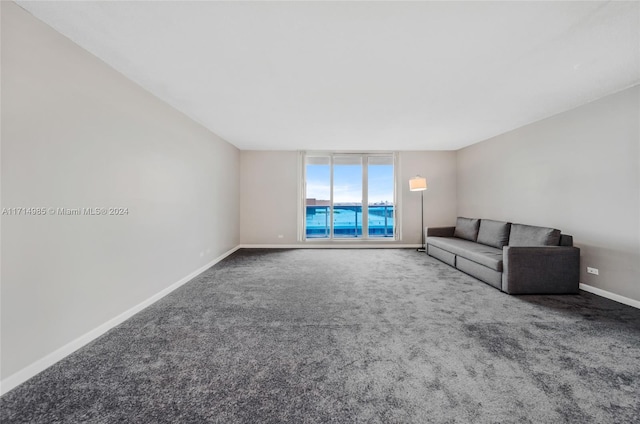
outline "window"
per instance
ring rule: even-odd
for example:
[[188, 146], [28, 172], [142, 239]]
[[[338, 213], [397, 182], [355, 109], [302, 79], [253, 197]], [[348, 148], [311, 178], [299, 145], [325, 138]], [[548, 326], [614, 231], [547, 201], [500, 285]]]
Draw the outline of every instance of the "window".
[[309, 153], [304, 156], [304, 235], [306, 239], [396, 239], [395, 179], [395, 154], [313, 154]]

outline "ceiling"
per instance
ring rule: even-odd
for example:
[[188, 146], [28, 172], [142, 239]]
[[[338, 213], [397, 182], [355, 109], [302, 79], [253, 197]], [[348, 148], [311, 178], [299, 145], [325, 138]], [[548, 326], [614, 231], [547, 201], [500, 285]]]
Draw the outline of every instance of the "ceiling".
[[18, 4], [161, 99], [241, 149], [272, 150], [455, 150], [572, 108], [640, 82], [640, 2], [170, 2], [17, 2]]

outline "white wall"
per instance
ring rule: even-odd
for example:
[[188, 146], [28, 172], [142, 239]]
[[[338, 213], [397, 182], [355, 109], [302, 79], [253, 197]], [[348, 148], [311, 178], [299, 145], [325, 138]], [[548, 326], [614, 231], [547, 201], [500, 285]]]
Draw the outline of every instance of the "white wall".
[[[297, 235], [297, 204], [298, 153], [294, 151], [241, 151], [240, 170], [241, 187], [240, 200], [240, 244], [291, 244], [296, 243]], [[283, 239], [279, 239], [278, 235], [283, 235]]]
[[[241, 151], [241, 243], [254, 245], [258, 244], [265, 245], [278, 244], [287, 245], [296, 244], [307, 245], [327, 242], [297, 242], [298, 202], [298, 153], [291, 151]], [[450, 225], [455, 223], [456, 214], [456, 153], [448, 151], [420, 151], [418, 152], [400, 152], [399, 197], [400, 209], [402, 216], [402, 240], [395, 244], [417, 244], [421, 243], [420, 222], [420, 194], [408, 191], [408, 179], [417, 174], [427, 177], [429, 188], [425, 193], [425, 225]], [[345, 241], [334, 242], [339, 245], [344, 245]]]
[[437, 226], [454, 225], [456, 221], [456, 211], [457, 207], [456, 192], [457, 181], [456, 168], [456, 151], [407, 151], [400, 153], [400, 172], [401, 206], [403, 234], [403, 243], [421, 243], [420, 200], [420, 192], [409, 192], [409, 179], [418, 174], [427, 179], [428, 189], [424, 193], [424, 225], [433, 227]]
[[125, 216], [2, 216], [1, 325], [2, 380], [171, 285], [239, 244], [239, 150], [154, 97], [11, 2], [2, 2], [2, 117], [1, 148], [2, 208], [39, 207], [51, 208], [124, 207], [130, 212]]
[[[581, 282], [635, 300], [640, 300], [640, 87], [636, 86], [572, 110], [529, 125], [458, 151], [458, 215], [483, 217], [529, 224], [554, 227], [574, 236], [574, 241], [581, 249]], [[586, 273], [586, 266], [598, 268], [601, 275], [596, 276]]]

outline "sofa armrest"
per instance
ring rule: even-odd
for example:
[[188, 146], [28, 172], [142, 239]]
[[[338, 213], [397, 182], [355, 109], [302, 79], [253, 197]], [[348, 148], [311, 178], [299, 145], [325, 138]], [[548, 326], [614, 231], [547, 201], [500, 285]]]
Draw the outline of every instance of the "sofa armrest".
[[578, 293], [579, 283], [580, 255], [580, 249], [575, 247], [546, 246], [542, 247], [515, 247], [505, 246], [503, 250], [503, 264], [502, 291], [511, 294], [555, 294]]
[[432, 236], [439, 237], [453, 237], [455, 231], [455, 227], [451, 226], [452, 227], [426, 227], [425, 229], [426, 237]]

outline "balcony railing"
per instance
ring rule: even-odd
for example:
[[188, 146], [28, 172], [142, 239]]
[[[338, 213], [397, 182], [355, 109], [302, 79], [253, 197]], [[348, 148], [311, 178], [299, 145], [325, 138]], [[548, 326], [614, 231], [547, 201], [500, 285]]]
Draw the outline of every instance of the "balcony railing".
[[[333, 206], [333, 237], [338, 238], [362, 237], [363, 228], [362, 221], [362, 206], [341, 205]], [[394, 237], [394, 205], [370, 205], [368, 208], [368, 237]], [[329, 238], [331, 230], [331, 211], [330, 206], [309, 206], [306, 206], [306, 234], [307, 238]]]

